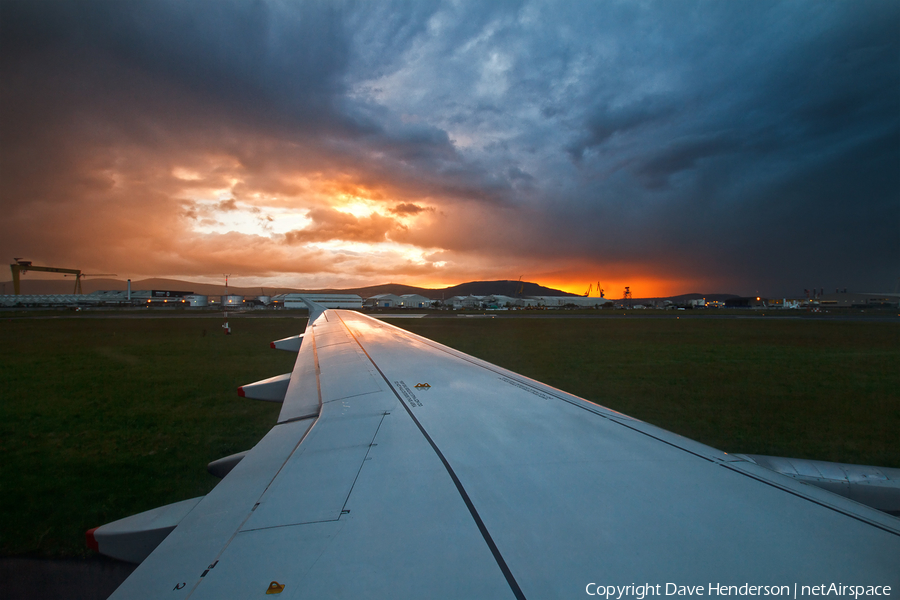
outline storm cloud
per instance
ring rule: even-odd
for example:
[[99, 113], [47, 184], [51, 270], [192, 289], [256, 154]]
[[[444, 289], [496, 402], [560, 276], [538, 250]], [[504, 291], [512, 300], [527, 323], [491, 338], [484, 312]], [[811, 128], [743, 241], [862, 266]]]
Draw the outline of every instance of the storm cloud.
[[638, 296], [698, 291], [796, 295], [806, 287], [893, 291], [900, 275], [900, 7], [890, 0], [847, 2], [383, 2], [63, 1], [48, 3], [4, 0], [0, 7], [0, 247], [8, 257], [121, 275], [208, 278], [228, 271], [254, 281], [301, 287], [334, 287], [399, 281], [433, 286], [473, 279], [529, 279], [578, 291], [599, 280], [610, 289], [629, 284]]

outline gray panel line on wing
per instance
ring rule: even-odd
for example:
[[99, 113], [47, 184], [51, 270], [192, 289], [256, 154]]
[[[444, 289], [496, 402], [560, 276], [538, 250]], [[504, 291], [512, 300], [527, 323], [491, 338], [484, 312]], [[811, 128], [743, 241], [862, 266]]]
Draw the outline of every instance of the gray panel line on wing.
[[363, 392], [356, 394], [352, 394], [338, 397], [328, 401], [328, 404], [335, 402], [337, 402], [368, 395], [382, 393], [384, 390], [376, 390], [372, 391]]
[[300, 527], [313, 524], [324, 523], [328, 523], [340, 521], [340, 517], [333, 519], [325, 519], [296, 522], [287, 523], [275, 525], [270, 525], [253, 528], [242, 529], [237, 533], [246, 533], [294, 527]]
[[314, 419], [318, 418], [318, 415], [305, 415], [307, 416], [302, 416], [284, 420], [279, 422], [274, 425], [276, 427], [282, 425], [296, 422], [309, 419]]
[[[527, 600], [513, 574], [499, 550], [464, 487], [446, 458], [398, 392], [356, 337], [352, 330], [347, 327], [349, 333], [384, 380], [431, 447], [442, 463], [461, 497], [515, 597], [519, 600]], [[337, 315], [343, 324], [343, 319], [338, 313]]]
[[384, 417], [391, 414], [390, 412], [386, 411], [382, 415], [382, 419], [380, 420], [378, 425], [367, 450], [365, 456], [362, 461], [352, 484], [351, 485], [342, 507], [341, 515], [343, 514], [347, 503], [352, 493], [364, 465], [367, 460], [369, 460], [369, 455], [379, 432], [384, 421]]

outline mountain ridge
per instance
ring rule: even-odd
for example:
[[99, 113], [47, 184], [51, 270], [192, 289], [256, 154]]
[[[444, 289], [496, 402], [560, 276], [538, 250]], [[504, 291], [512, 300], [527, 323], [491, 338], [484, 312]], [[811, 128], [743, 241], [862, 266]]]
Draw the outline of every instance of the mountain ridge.
[[[281, 287], [252, 287], [228, 286], [228, 293], [253, 297], [261, 295], [273, 296], [284, 293], [321, 293], [356, 294], [365, 299], [378, 294], [418, 294], [433, 300], [447, 299], [453, 296], [484, 296], [496, 294], [510, 296], [561, 296], [578, 297], [579, 295], [529, 282], [509, 280], [473, 281], [443, 288], [426, 288], [397, 283], [390, 283], [343, 289], [334, 288], [312, 289]], [[164, 290], [190, 292], [203, 295], [215, 296], [225, 294], [225, 285], [219, 284], [199, 283], [167, 278], [151, 278], [132, 281], [132, 290]], [[72, 294], [74, 290], [74, 279], [26, 279], [21, 280], [21, 293], [28, 295]], [[668, 300], [676, 303], [694, 299], [721, 300], [738, 297], [733, 294], [711, 294], [689, 293], [666, 297], [644, 297], [631, 299], [633, 303]], [[85, 294], [101, 290], [127, 290], [127, 280], [97, 278], [82, 280], [82, 287]], [[13, 286], [11, 281], [0, 282], [0, 294], [13, 294]], [[606, 298], [614, 302], [619, 298]]]
[[[522, 288], [521, 295], [577, 296], [564, 291], [542, 286], [536, 283], [507, 280], [467, 282], [450, 287], [433, 289], [394, 283], [341, 289], [335, 288], [313, 289], [281, 287], [245, 287], [229, 285], [227, 289], [228, 293], [246, 296], [273, 295], [285, 293], [332, 293], [355, 294], [365, 298], [380, 294], [418, 294], [433, 300], [438, 300], [458, 295], [472, 295], [483, 296], [495, 294], [515, 296], [518, 289]], [[186, 292], [212, 296], [226, 294], [226, 287], [221, 284], [198, 283], [166, 278], [152, 278], [132, 281], [132, 290], [164, 290]], [[25, 295], [73, 294], [74, 290], [74, 280], [26, 279], [21, 279], [21, 293]], [[127, 280], [97, 278], [82, 280], [82, 290], [86, 294], [101, 290], [116, 290], [123, 291], [127, 289]], [[11, 281], [0, 282], [0, 294], [12, 294], [13, 286]]]

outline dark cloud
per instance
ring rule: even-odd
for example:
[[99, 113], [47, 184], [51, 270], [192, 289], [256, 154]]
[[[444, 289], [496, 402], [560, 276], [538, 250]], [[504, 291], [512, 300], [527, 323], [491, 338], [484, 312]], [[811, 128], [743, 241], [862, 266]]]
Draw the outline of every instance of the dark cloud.
[[390, 209], [390, 212], [400, 215], [415, 215], [425, 211], [434, 211], [433, 207], [424, 207], [411, 203], [400, 203]]
[[698, 168], [701, 161], [713, 159], [718, 156], [731, 153], [739, 149], [741, 142], [724, 136], [717, 136], [704, 139], [686, 140], [678, 140], [656, 153], [650, 154], [634, 171], [649, 189], [660, 189], [668, 186], [670, 177], [680, 172]]
[[97, 56], [112, 57], [116, 61], [199, 94], [218, 103], [226, 102], [247, 116], [278, 108], [281, 114], [308, 123], [326, 115], [330, 99], [342, 89], [340, 77], [347, 63], [348, 40], [336, 6], [326, 3], [300, 3], [276, 6], [263, 2], [218, 1], [178, 2], [137, 1], [126, 3], [87, 0], [54, 3], [52, 8], [29, 2], [5, 3], [4, 11], [16, 26], [7, 28], [13, 33], [4, 43], [4, 51], [13, 54], [64, 51], [89, 60]]
[[216, 205], [216, 210], [225, 212], [238, 210], [237, 201], [233, 198], [228, 199], [220, 202]]
[[577, 161], [583, 159], [585, 151], [601, 146], [614, 135], [627, 133], [631, 131], [645, 127], [649, 127], [674, 114], [676, 109], [671, 103], [664, 98], [644, 98], [639, 101], [623, 107], [612, 108], [607, 106], [594, 108], [586, 118], [584, 124], [585, 136], [567, 149], [572, 158]]

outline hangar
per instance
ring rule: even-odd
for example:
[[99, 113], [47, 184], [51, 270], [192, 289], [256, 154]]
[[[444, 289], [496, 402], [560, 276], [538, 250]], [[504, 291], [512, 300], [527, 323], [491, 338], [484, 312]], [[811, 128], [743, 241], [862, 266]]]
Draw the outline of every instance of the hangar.
[[894, 293], [867, 293], [835, 292], [835, 293], [821, 295], [818, 299], [818, 303], [820, 307], [858, 308], [893, 307], [900, 305], [900, 294]]
[[426, 308], [431, 306], [433, 301], [430, 299], [418, 294], [405, 294], [400, 296], [401, 302], [400, 306], [404, 308]]
[[393, 308], [401, 306], [402, 299], [400, 296], [393, 294], [380, 294], [370, 297], [365, 300], [365, 306], [371, 308]]
[[359, 295], [353, 294], [314, 294], [291, 293], [289, 294], [283, 294], [273, 297], [274, 302], [282, 301], [285, 308], [301, 308], [306, 309], [308, 305], [303, 302], [303, 298], [327, 308], [362, 309], [362, 299]]

